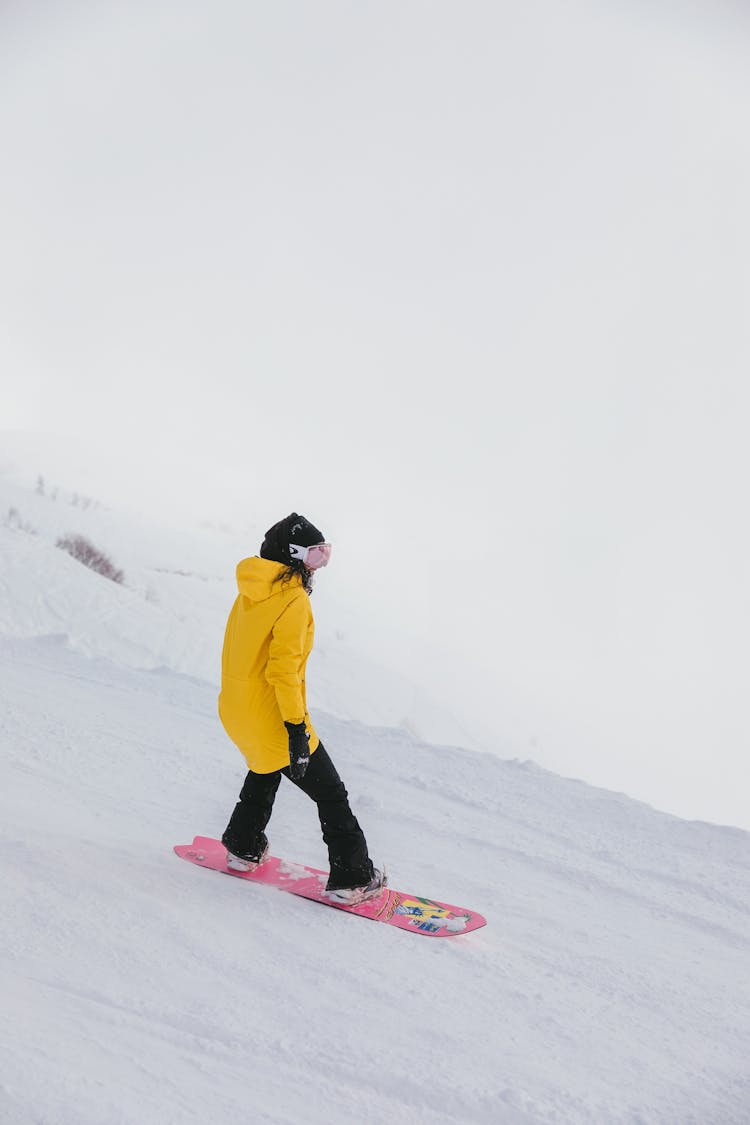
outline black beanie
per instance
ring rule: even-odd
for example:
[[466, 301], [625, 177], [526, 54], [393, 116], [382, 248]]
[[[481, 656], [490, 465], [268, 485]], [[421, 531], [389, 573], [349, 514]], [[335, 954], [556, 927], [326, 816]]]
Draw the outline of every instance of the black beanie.
[[289, 516], [275, 524], [265, 533], [265, 537], [260, 549], [260, 556], [265, 559], [288, 565], [292, 562], [288, 544], [293, 543], [302, 546], [311, 546], [324, 542], [325, 538], [319, 530], [302, 515], [292, 512]]

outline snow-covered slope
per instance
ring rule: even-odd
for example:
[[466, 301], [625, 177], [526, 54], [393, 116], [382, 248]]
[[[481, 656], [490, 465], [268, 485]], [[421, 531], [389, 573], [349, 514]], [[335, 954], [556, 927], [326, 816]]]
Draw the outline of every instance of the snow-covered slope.
[[[72, 652], [58, 639], [0, 641], [2, 783], [0, 787], [2, 992], [0, 1119], [8, 1125], [219, 1125], [240, 1119], [257, 1123], [439, 1122], [745, 1125], [750, 1107], [750, 836], [740, 831], [682, 822], [626, 799], [526, 766], [316, 714], [318, 725], [345, 778], [375, 855], [387, 861], [393, 886], [476, 907], [488, 916], [488, 928], [447, 943], [394, 931], [268, 889], [254, 888], [178, 862], [171, 844], [222, 830], [243, 776], [243, 763], [216, 723], [214, 687], [172, 672], [129, 669]], [[283, 786], [272, 821], [273, 849], [289, 858], [326, 865], [313, 807], [289, 785]]]
[[[347, 604], [326, 605], [336, 586], [315, 589], [320, 629], [308, 687], [316, 723], [344, 778], [376, 859], [386, 861], [394, 887], [474, 907], [488, 916], [488, 928], [444, 943], [397, 932], [179, 863], [170, 848], [196, 834], [220, 835], [242, 780], [245, 763], [223, 734], [216, 715], [216, 680], [223, 623], [233, 596], [233, 568], [259, 530], [200, 532], [153, 526], [77, 498], [0, 481], [0, 724], [0, 959], [4, 1002], [0, 1022], [0, 1121], [13, 1125], [221, 1125], [227, 1122], [437, 1122], [746, 1125], [750, 1109], [750, 834], [667, 817], [627, 798], [556, 777], [529, 764], [422, 741], [415, 732], [431, 721], [459, 746], [461, 721], [347, 640], [366, 633]], [[327, 864], [314, 810], [290, 785], [282, 787], [270, 831], [276, 853], [321, 867]], [[85, 533], [126, 572], [123, 586], [92, 573], [54, 545], [58, 534]]]

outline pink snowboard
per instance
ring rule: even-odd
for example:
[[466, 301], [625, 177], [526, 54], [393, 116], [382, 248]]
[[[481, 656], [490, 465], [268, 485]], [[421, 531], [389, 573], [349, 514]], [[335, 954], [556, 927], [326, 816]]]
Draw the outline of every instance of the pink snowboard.
[[385, 888], [379, 896], [359, 905], [345, 906], [332, 902], [323, 894], [329, 873], [272, 857], [268, 858], [253, 872], [235, 872], [226, 867], [226, 850], [220, 842], [211, 838], [196, 836], [192, 845], [176, 845], [174, 850], [178, 856], [198, 865], [222, 872], [243, 880], [275, 887], [356, 915], [429, 936], [448, 937], [470, 932], [486, 925], [486, 919], [476, 912]]

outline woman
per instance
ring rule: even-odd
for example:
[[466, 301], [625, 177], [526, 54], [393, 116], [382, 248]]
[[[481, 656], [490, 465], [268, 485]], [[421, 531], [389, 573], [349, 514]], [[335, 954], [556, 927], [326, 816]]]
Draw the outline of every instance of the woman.
[[349, 806], [346, 789], [312, 725], [306, 703], [305, 666], [313, 644], [314, 625], [310, 602], [313, 571], [328, 564], [331, 548], [320, 531], [304, 517], [294, 512], [267, 531], [258, 556], [246, 559], [237, 566], [238, 595], [227, 622], [222, 658], [222, 683], [218, 710], [224, 729], [243, 754], [250, 768], [222, 840], [228, 852], [227, 865], [234, 870], [247, 871], [262, 863], [268, 851], [267, 826], [282, 773], [316, 802], [323, 835], [329, 853], [330, 871], [326, 892], [336, 902], [351, 904], [373, 897], [386, 885], [385, 875], [373, 867], [362, 831]]

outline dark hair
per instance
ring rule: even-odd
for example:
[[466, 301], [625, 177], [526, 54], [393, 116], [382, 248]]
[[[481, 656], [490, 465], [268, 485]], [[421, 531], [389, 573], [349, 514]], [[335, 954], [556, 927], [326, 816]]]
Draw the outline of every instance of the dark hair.
[[313, 588], [313, 571], [305, 565], [302, 560], [293, 558], [290, 564], [286, 565], [284, 569], [272, 581], [287, 584], [297, 575], [301, 578], [303, 587], [309, 596], [312, 592]]

